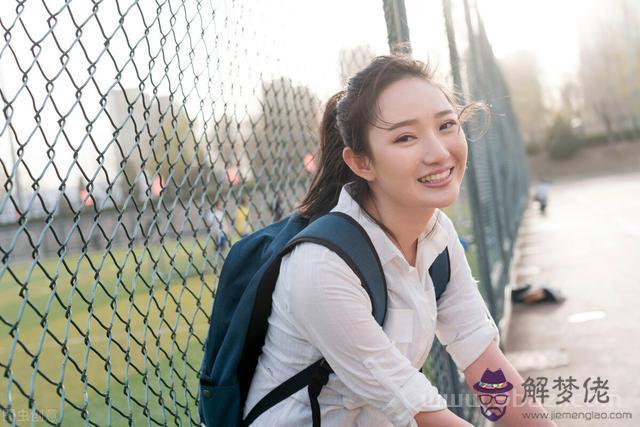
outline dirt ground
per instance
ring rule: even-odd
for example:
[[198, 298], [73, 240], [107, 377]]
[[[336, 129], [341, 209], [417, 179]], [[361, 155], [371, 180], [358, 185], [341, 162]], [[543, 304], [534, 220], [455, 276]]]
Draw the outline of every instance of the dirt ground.
[[554, 182], [573, 180], [583, 178], [617, 174], [622, 173], [640, 172], [640, 141], [634, 142], [621, 142], [614, 145], [595, 146], [583, 149], [572, 159], [562, 161], [550, 160], [545, 152], [529, 158], [530, 181], [535, 184], [542, 176]]

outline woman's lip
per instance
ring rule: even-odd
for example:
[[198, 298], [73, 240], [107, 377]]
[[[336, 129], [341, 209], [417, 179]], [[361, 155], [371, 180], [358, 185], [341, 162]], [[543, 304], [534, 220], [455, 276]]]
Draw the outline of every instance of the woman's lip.
[[[441, 187], [446, 186], [453, 180], [453, 170], [452, 170], [448, 177], [441, 181], [433, 183], [425, 182], [424, 183], [420, 182], [422, 186], [430, 188], [437, 188]], [[446, 171], [447, 169], [443, 170]]]

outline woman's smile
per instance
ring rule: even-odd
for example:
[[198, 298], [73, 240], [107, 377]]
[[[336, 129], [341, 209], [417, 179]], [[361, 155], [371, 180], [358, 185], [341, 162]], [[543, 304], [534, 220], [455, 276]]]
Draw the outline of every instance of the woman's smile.
[[446, 185], [451, 182], [452, 174], [454, 167], [450, 167], [442, 171], [429, 174], [422, 177], [417, 180], [423, 185], [430, 188], [435, 188]]

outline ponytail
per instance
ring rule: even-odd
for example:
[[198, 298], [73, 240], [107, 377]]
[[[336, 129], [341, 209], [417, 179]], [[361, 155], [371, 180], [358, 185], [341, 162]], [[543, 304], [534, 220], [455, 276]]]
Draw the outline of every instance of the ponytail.
[[309, 190], [298, 208], [300, 215], [308, 219], [315, 218], [328, 212], [336, 205], [343, 185], [352, 181], [356, 181], [356, 192], [361, 193], [357, 188], [368, 187], [366, 181], [354, 174], [342, 158], [342, 154], [345, 144], [337, 121], [339, 101], [345, 96], [345, 91], [340, 91], [329, 99], [325, 108], [320, 127], [320, 140], [319, 167], [312, 180]]

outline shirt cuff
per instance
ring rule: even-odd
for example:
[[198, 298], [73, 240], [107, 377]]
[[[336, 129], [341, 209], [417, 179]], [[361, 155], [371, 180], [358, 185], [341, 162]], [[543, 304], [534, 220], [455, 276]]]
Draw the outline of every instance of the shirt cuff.
[[499, 333], [495, 324], [491, 319], [487, 319], [481, 326], [466, 336], [456, 339], [451, 343], [445, 347], [447, 351], [451, 356], [460, 371], [463, 371], [479, 357], [487, 348], [491, 342], [495, 339], [499, 341]]
[[447, 402], [438, 392], [438, 391], [420, 371], [416, 370], [406, 383], [402, 385], [394, 384], [390, 379], [380, 368], [374, 359], [367, 359], [364, 363], [381, 385], [390, 390], [394, 396], [385, 406], [380, 409], [394, 426], [416, 426], [414, 416], [419, 412], [441, 410], [447, 408]]

